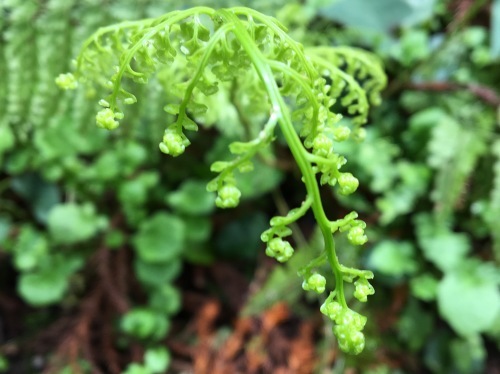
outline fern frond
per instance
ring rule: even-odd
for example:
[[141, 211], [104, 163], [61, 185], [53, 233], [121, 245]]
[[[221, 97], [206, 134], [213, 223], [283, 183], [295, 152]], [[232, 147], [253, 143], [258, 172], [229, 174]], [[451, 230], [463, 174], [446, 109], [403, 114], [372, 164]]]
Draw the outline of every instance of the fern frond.
[[36, 80], [32, 88], [32, 97], [29, 109], [28, 119], [33, 125], [38, 126], [47, 123], [50, 118], [56, 110], [58, 103], [57, 97], [58, 93], [57, 87], [53, 84], [53, 76], [57, 75], [57, 72], [67, 68], [66, 62], [66, 58], [71, 52], [70, 34], [71, 23], [70, 13], [75, 1], [50, 0], [44, 4], [44, 7], [34, 22], [34, 29], [36, 33], [36, 65], [39, 69], [33, 69], [37, 75]]
[[307, 193], [302, 206], [285, 217], [276, 217], [271, 220], [272, 229], [261, 237], [267, 244], [266, 253], [281, 262], [288, 260], [294, 252], [290, 244], [282, 239], [290, 233], [289, 226], [311, 209], [323, 234], [325, 250], [320, 259], [301, 273], [304, 278], [303, 289], [321, 293], [325, 291], [326, 278], [312, 271], [322, 261], [328, 261], [335, 275], [335, 288], [320, 310], [336, 322], [335, 332], [343, 349], [358, 354], [364, 347], [363, 327], [367, 319], [348, 308], [344, 294], [344, 282], [355, 282], [355, 297], [362, 301], [374, 291], [367, 281], [374, 276], [371, 272], [345, 267], [338, 262], [332, 235], [336, 231], [347, 232], [347, 238], [355, 245], [362, 245], [368, 240], [364, 232], [366, 225], [354, 212], [336, 221], [328, 220], [323, 208], [316, 174], [320, 174], [320, 184], [338, 185], [339, 193], [347, 195], [355, 191], [359, 183], [352, 174], [339, 171], [347, 159], [335, 152], [333, 144], [350, 138], [350, 129], [337, 123], [341, 116], [331, 110], [336, 102], [354, 116], [355, 136], [362, 137], [360, 127], [366, 120], [370, 100], [375, 103], [385, 81], [379, 62], [366, 53], [347, 49], [317, 49], [310, 52], [288, 35], [285, 27], [275, 19], [247, 8], [214, 9], [203, 7], [171, 12], [154, 19], [121, 23], [100, 29], [86, 40], [76, 62], [74, 74], [61, 75], [57, 81], [64, 88], [74, 88], [76, 80], [109, 93], [98, 101], [103, 108], [96, 116], [97, 126], [111, 130], [125, 117], [121, 107], [137, 103], [137, 84], [146, 84], [156, 76], [168, 89], [165, 111], [175, 118], [167, 127], [159, 147], [162, 152], [175, 156], [182, 154], [190, 143], [184, 131], [196, 131], [210, 109], [204, 103], [205, 99], [222, 90], [241, 93], [240, 99], [251, 105], [254, 117], [264, 119], [261, 131], [251, 140], [231, 143], [229, 150], [235, 156], [234, 160], [213, 162], [211, 170], [219, 174], [207, 186], [208, 191], [217, 191], [216, 205], [224, 209], [238, 205], [241, 194], [236, 185], [235, 172], [245, 173], [253, 169], [252, 158], [271, 144], [279, 127], [301, 172]]
[[471, 131], [461, 126], [452, 116], [444, 115], [441, 120], [432, 130], [428, 148], [429, 151], [428, 160], [429, 165], [437, 170], [435, 181], [435, 185], [432, 194], [432, 198], [435, 203], [435, 210], [437, 221], [445, 223], [451, 223], [455, 206], [462, 193], [467, 180], [474, 168], [477, 161], [487, 148], [484, 140], [478, 131]]
[[29, 109], [32, 96], [31, 85], [36, 79], [36, 70], [31, 67], [37, 66], [35, 50], [32, 46], [35, 39], [35, 33], [31, 25], [39, 9], [39, 4], [35, 1], [11, 0], [4, 3], [4, 11], [7, 15], [6, 22], [6, 30], [4, 34], [5, 45], [4, 52], [7, 73], [5, 77], [7, 78], [7, 97], [6, 114], [7, 122], [17, 126], [21, 126], [26, 130], [27, 124], [22, 121], [27, 110]]

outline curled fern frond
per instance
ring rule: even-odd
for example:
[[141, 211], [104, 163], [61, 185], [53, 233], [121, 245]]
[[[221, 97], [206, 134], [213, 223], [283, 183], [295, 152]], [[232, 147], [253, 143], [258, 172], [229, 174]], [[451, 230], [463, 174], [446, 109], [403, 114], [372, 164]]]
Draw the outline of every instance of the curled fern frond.
[[293, 247], [284, 238], [292, 233], [290, 225], [312, 210], [326, 243], [324, 253], [301, 271], [304, 289], [323, 294], [327, 287], [325, 277], [316, 271], [322, 263], [328, 262], [335, 276], [335, 285], [321, 310], [336, 323], [334, 330], [342, 349], [355, 354], [361, 352], [364, 346], [363, 327], [367, 319], [348, 308], [344, 293], [344, 282], [355, 282], [356, 290], [354, 296], [363, 301], [374, 292], [368, 281], [374, 275], [369, 271], [347, 268], [339, 263], [332, 234], [336, 231], [345, 232], [352, 244], [361, 245], [368, 241], [363, 229], [367, 226], [353, 213], [340, 220], [330, 221], [325, 214], [319, 191], [320, 183], [338, 187], [339, 193], [347, 195], [356, 191], [359, 182], [352, 174], [340, 171], [347, 159], [335, 152], [335, 143], [351, 138], [351, 129], [338, 123], [342, 116], [331, 109], [337, 105], [353, 117], [354, 135], [360, 138], [360, 127], [367, 119], [369, 103], [378, 103], [380, 90], [385, 86], [385, 78], [379, 61], [366, 52], [347, 48], [324, 48], [306, 49], [289, 36], [285, 27], [273, 18], [244, 7], [216, 10], [204, 7], [171, 12], [157, 18], [117, 24], [100, 29], [86, 41], [76, 61], [74, 74], [59, 76], [58, 83], [69, 89], [78, 81], [108, 92], [98, 103], [103, 107], [96, 117], [98, 126], [108, 129], [116, 129], [124, 115], [123, 108], [136, 102], [140, 96], [134, 93], [134, 83], [146, 84], [155, 73], [168, 84], [168, 98], [164, 110], [175, 118], [166, 128], [159, 150], [173, 156], [180, 156], [190, 144], [186, 131], [196, 131], [211, 108], [205, 105], [206, 98], [222, 90], [236, 90], [253, 114], [262, 119], [260, 131], [253, 139], [231, 143], [229, 151], [236, 157], [230, 161], [216, 161], [210, 169], [218, 174], [207, 186], [208, 191], [217, 191], [216, 204], [223, 209], [238, 205], [241, 195], [236, 183], [235, 173], [252, 172], [252, 157], [271, 145], [275, 138], [276, 126], [280, 129], [301, 172], [306, 191], [303, 204], [283, 217], [273, 217], [270, 229], [262, 233], [262, 240], [267, 243], [266, 253], [283, 263], [293, 255]]

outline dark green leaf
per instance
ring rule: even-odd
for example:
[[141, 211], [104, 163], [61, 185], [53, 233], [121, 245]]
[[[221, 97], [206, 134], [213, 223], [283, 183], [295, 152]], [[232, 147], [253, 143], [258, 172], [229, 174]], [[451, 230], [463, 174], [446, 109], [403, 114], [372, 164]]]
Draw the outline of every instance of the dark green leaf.
[[44, 223], [47, 221], [48, 215], [51, 209], [60, 202], [60, 191], [57, 185], [49, 183], [36, 174], [29, 173], [13, 178], [11, 184], [13, 190], [26, 200], [31, 207], [34, 215], [40, 223]]
[[162, 313], [169, 315], [176, 314], [174, 313], [178, 312], [181, 306], [181, 296], [179, 291], [170, 284], [164, 284], [156, 288], [151, 291], [149, 302], [150, 307]]
[[138, 258], [136, 258], [134, 264], [134, 270], [139, 280], [146, 285], [151, 286], [156, 286], [164, 284], [173, 280], [178, 276], [182, 268], [182, 262], [178, 259], [169, 260], [165, 262], [157, 262], [153, 263], [145, 262]]

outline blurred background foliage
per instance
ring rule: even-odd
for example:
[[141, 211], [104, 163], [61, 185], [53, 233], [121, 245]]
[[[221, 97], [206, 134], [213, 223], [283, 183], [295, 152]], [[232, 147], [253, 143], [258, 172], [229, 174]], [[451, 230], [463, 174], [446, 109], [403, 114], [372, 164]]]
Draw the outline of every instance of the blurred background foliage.
[[[236, 316], [260, 316], [283, 299], [299, 320], [316, 320], [311, 369], [285, 372], [358, 373], [498, 373], [500, 341], [500, 110], [500, 1], [464, 0], [294, 0], [191, 0], [182, 2], [158, 0], [0, 0], [0, 307], [0, 372], [123, 373], [204, 372], [180, 351], [176, 341], [186, 341], [195, 348], [203, 341], [189, 325], [201, 306], [200, 295], [218, 298], [224, 310], [215, 329], [219, 341], [228, 337]], [[205, 191], [211, 160], [220, 159], [225, 145], [248, 130], [232, 98], [217, 98], [217, 118], [207, 119], [208, 130], [195, 135], [194, 145], [178, 160], [163, 156], [156, 146], [166, 123], [161, 87], [169, 84], [160, 76], [144, 88], [120, 129], [110, 133], [94, 128], [96, 105], [82, 89], [74, 95], [59, 93], [53, 78], [68, 70], [83, 40], [97, 28], [117, 21], [156, 16], [169, 11], [194, 5], [222, 6], [245, 5], [275, 16], [287, 25], [292, 36], [308, 45], [350, 45], [372, 50], [383, 59], [390, 81], [381, 107], [373, 108], [365, 142], [341, 144], [353, 174], [360, 179], [361, 188], [352, 197], [333, 196], [333, 189], [323, 191], [332, 218], [356, 209], [368, 224], [370, 242], [361, 252], [339, 238], [343, 262], [360, 264], [375, 271], [375, 295], [363, 309], [369, 317], [366, 352], [355, 359], [341, 355], [315, 307], [319, 300], [304, 298], [296, 272], [300, 265], [315, 255], [319, 245], [311, 220], [295, 230], [296, 256], [286, 266], [276, 266], [262, 256], [263, 245], [258, 238], [271, 216], [295, 204], [300, 186], [286, 150], [278, 148], [255, 167], [258, 171], [239, 180], [245, 199], [238, 209], [227, 211], [214, 210], [214, 197]], [[244, 298], [235, 306], [206, 274], [206, 269], [226, 269], [229, 263], [251, 286], [237, 291]], [[243, 372], [274, 372], [268, 365], [252, 371], [249, 365]], [[194, 364], [183, 370], [180, 361]]]

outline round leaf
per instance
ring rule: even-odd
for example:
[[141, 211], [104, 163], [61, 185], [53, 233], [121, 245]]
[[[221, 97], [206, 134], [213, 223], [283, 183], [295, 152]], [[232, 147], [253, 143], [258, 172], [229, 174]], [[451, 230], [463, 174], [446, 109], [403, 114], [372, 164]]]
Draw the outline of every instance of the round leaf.
[[72, 203], [56, 205], [49, 213], [48, 222], [49, 231], [54, 241], [60, 244], [72, 244], [84, 241], [92, 237], [102, 228], [106, 225], [105, 219], [98, 217], [92, 205], [79, 205]]
[[468, 336], [488, 330], [493, 323], [500, 312], [500, 292], [496, 281], [493, 276], [492, 278], [484, 275], [490, 273], [488, 265], [476, 265], [476, 269], [466, 269], [462, 267], [454, 271], [447, 273], [444, 278], [438, 286], [437, 299], [440, 314], [446, 319], [456, 332], [464, 336]]
[[181, 261], [177, 259], [161, 263], [162, 262], [153, 263], [145, 262], [137, 258], [134, 264], [134, 269], [138, 278], [143, 284], [155, 286], [156, 285], [161, 285], [171, 281], [178, 276], [182, 267]]
[[141, 224], [139, 231], [134, 237], [133, 242], [139, 257], [143, 261], [152, 263], [163, 262], [173, 259], [179, 255], [183, 247], [185, 234], [185, 227], [183, 221], [176, 217], [165, 213], [158, 213], [150, 219]]
[[121, 329], [126, 333], [137, 338], [142, 339], [150, 338], [155, 339], [162, 339], [166, 334], [170, 325], [169, 322], [164, 315], [150, 309], [144, 308], [136, 308], [124, 315], [120, 325]]
[[32, 305], [37, 306], [47, 305], [61, 300], [67, 288], [67, 279], [62, 273], [51, 271], [37, 272], [39, 273], [21, 274], [18, 286], [18, 291], [25, 300]]
[[377, 271], [386, 275], [399, 277], [408, 274], [413, 274], [417, 269], [417, 265], [414, 258], [414, 248], [409, 242], [384, 241], [377, 245], [373, 250], [370, 256], [369, 261], [370, 267]]
[[182, 213], [190, 215], [199, 215], [211, 213], [215, 207], [215, 198], [214, 194], [207, 191], [206, 188], [206, 182], [192, 180], [188, 180], [180, 186], [178, 190], [168, 195], [166, 200], [169, 205], [176, 210]]
[[164, 373], [167, 369], [170, 363], [171, 359], [170, 354], [165, 347], [159, 347], [151, 348], [146, 351], [144, 355], [145, 366], [153, 373]]

